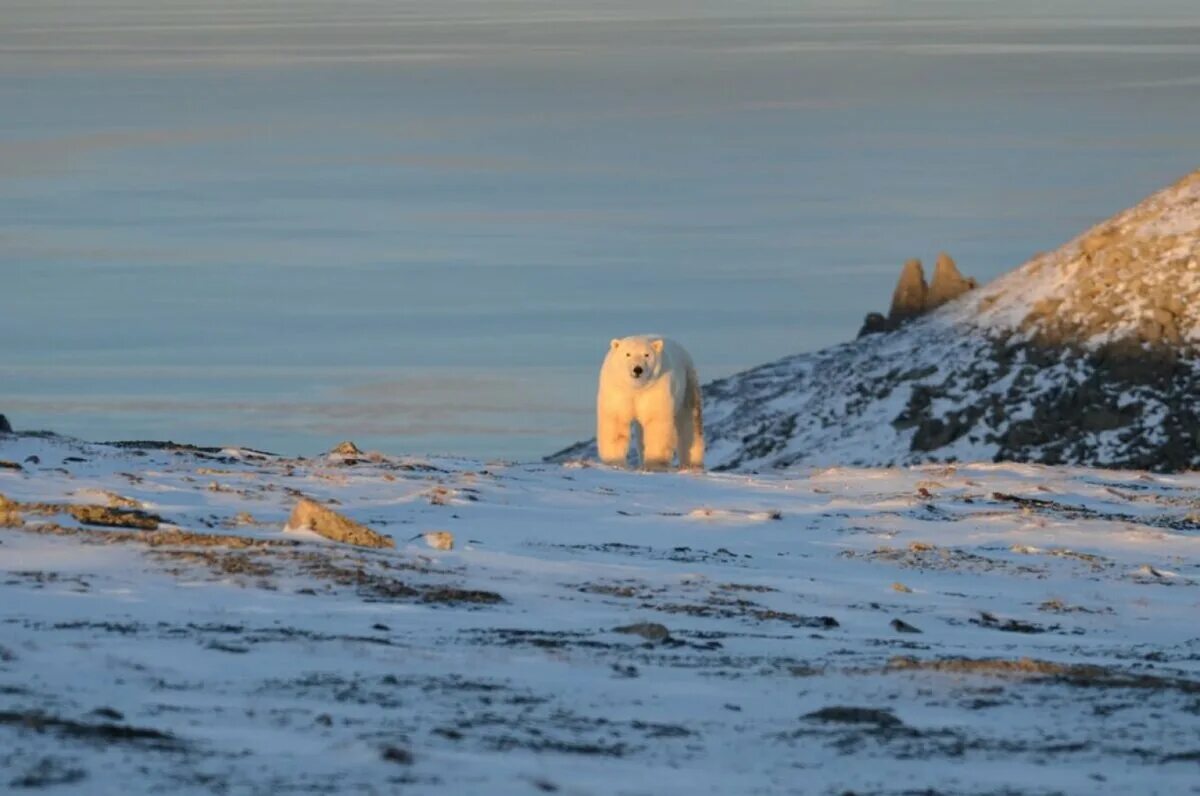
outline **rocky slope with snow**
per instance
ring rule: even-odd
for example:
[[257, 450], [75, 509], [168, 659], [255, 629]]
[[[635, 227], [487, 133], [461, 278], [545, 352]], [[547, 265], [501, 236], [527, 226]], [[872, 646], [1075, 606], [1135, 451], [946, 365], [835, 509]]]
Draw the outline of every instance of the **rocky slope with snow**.
[[[709, 384], [704, 387], [709, 466], [724, 469], [784, 468], [800, 464], [892, 465], [928, 461], [1003, 460], [1141, 468], [1165, 472], [1200, 467], [1200, 171], [1196, 172], [1062, 246], [898, 329], [814, 353], [793, 356]], [[558, 461], [592, 455], [586, 442], [552, 456]]]
[[[525, 465], [340, 452], [304, 459], [160, 444], [95, 445], [51, 437], [0, 435], [0, 593], [0, 791], [92, 794], [444, 793], [682, 794], [1195, 793], [1200, 746], [1200, 646], [1195, 619], [1200, 582], [1200, 477], [1003, 464], [794, 471], [761, 475], [644, 473], [581, 465]], [[296, 527], [305, 500], [369, 528], [388, 542], [370, 548], [337, 543]]]

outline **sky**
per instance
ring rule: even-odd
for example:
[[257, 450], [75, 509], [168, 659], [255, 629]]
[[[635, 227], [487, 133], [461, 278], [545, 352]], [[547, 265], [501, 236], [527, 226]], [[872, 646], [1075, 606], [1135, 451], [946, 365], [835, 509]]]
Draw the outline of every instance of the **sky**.
[[884, 310], [901, 263], [949, 251], [965, 273], [987, 281], [1200, 166], [1200, 8], [1192, 2], [610, 2], [9, 2], [0, 2], [0, 213], [0, 408], [18, 428], [47, 428], [92, 439], [163, 437], [312, 454], [343, 438], [387, 450], [532, 459], [591, 433], [596, 371], [611, 337], [644, 332], [669, 333], [691, 350], [705, 379], [850, 339], [867, 311]]

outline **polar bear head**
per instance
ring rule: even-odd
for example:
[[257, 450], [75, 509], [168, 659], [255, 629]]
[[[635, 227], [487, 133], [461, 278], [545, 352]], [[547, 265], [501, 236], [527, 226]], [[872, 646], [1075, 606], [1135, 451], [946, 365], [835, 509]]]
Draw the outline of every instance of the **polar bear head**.
[[661, 373], [662, 357], [664, 342], [661, 338], [646, 336], [634, 336], [612, 340], [607, 358], [612, 368], [617, 371], [622, 372], [636, 385], [644, 385], [654, 380]]

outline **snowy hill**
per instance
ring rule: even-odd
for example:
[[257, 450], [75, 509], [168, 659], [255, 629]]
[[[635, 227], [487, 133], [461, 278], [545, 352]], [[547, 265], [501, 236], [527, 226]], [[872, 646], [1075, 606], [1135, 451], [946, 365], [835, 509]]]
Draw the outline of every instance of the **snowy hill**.
[[[0, 435], [0, 791], [49, 788], [55, 793], [765, 793], [1181, 793], [1195, 787], [1200, 721], [1200, 644], [1194, 623], [1200, 591], [1200, 478], [1014, 464], [791, 471], [767, 475], [642, 473], [582, 465], [523, 465], [341, 453], [307, 459], [143, 443], [117, 447], [30, 436]], [[393, 539], [395, 549], [364, 549], [283, 530], [292, 507], [306, 496]], [[451, 532], [454, 549], [434, 549], [422, 534]]]
[[[928, 461], [1005, 460], [1139, 468], [1166, 471], [1200, 467], [1200, 175], [1200, 170], [1059, 248], [901, 328], [814, 353], [789, 357], [704, 386], [710, 468], [754, 470], [807, 464], [888, 465]], [[556, 462], [595, 455], [587, 442], [551, 456]]]

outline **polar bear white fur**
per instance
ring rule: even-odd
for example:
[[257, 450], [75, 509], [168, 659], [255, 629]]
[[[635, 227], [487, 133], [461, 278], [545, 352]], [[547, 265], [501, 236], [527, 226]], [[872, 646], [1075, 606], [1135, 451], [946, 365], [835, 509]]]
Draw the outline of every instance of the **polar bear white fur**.
[[605, 464], [621, 466], [627, 462], [631, 423], [637, 421], [641, 430], [641, 460], [644, 468], [660, 470], [671, 468], [677, 456], [680, 469], [702, 469], [704, 450], [701, 395], [697, 374], [691, 357], [679, 343], [659, 336], [641, 335], [612, 340], [600, 372], [597, 399], [597, 441], [599, 456]]

